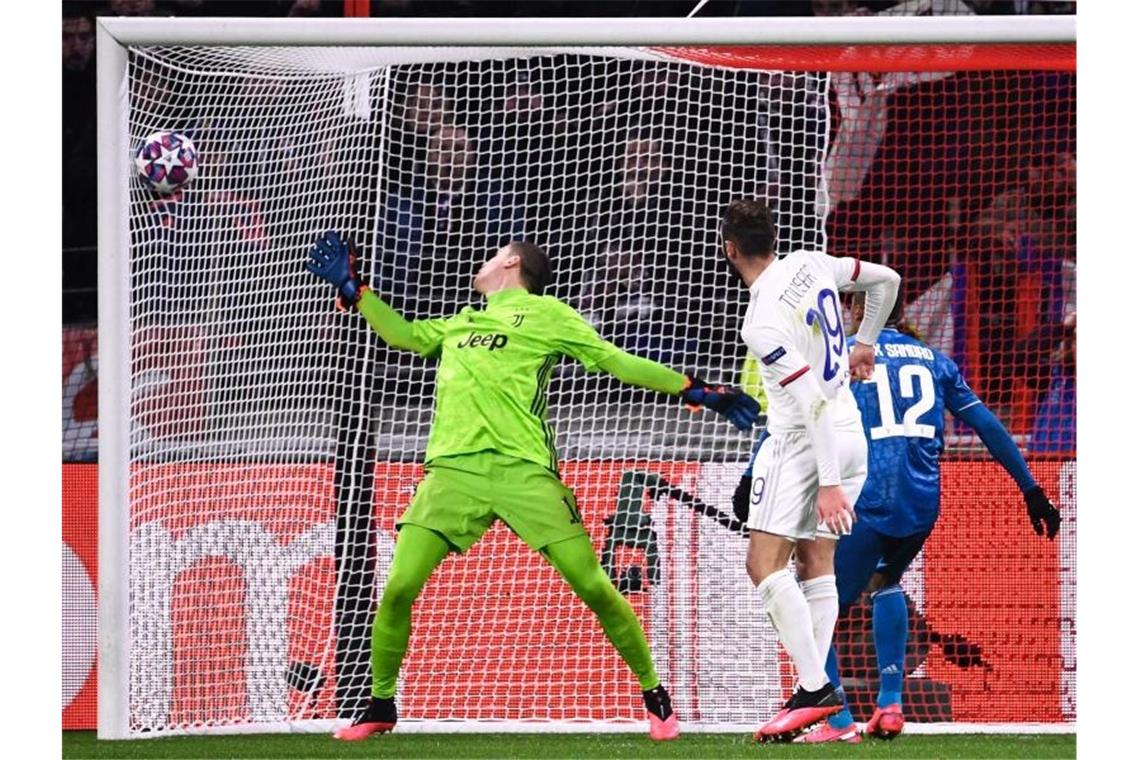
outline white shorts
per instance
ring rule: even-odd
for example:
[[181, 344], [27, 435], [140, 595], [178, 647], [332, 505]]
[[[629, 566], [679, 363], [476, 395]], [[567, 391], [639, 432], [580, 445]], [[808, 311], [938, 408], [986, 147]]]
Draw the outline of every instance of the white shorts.
[[[747, 528], [782, 536], [792, 540], [813, 539], [817, 536], [835, 540], [839, 537], [819, 521], [817, 509], [818, 477], [817, 462], [808, 434], [804, 431], [772, 434], [763, 440], [753, 468], [752, 493]], [[853, 507], [856, 502], [867, 476], [867, 445], [863, 429], [836, 430], [836, 444], [842, 489]]]

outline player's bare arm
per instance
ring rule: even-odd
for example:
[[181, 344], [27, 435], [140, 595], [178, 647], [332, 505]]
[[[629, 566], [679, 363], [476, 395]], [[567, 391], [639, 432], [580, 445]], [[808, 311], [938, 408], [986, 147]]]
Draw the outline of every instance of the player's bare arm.
[[831, 258], [837, 283], [841, 292], [855, 291], [863, 293], [865, 298], [854, 345], [850, 348], [849, 365], [852, 381], [870, 380], [874, 369], [874, 351], [873, 346], [893, 309], [898, 295], [900, 276], [892, 268], [849, 258]]

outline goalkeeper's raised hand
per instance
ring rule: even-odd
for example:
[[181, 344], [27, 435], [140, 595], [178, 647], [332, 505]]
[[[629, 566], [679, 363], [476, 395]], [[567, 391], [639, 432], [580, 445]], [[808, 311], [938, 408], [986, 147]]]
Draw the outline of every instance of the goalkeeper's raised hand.
[[363, 283], [356, 270], [356, 254], [353, 245], [345, 241], [334, 230], [323, 234], [309, 251], [305, 266], [308, 271], [333, 285], [337, 289], [338, 305], [346, 309], [355, 307], [367, 285]]
[[1057, 535], [1061, 522], [1061, 515], [1048, 498], [1040, 486], [1035, 485], [1023, 493], [1030, 521], [1037, 535], [1045, 535], [1051, 540]]
[[686, 383], [680, 395], [687, 405], [698, 408], [703, 407], [711, 409], [724, 416], [740, 430], [750, 430], [757, 421], [760, 407], [758, 402], [738, 388], [731, 388], [719, 385], [713, 386], [696, 377], [686, 376]]

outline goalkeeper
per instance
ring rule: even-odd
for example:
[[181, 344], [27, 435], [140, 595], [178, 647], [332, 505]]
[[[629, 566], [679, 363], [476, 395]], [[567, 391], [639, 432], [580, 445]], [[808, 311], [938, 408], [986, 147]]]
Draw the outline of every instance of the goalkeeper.
[[306, 269], [336, 287], [341, 305], [358, 310], [388, 345], [441, 360], [437, 373], [436, 414], [425, 457], [425, 473], [407, 510], [398, 521], [396, 548], [372, 629], [372, 700], [352, 725], [337, 730], [336, 738], [355, 740], [392, 729], [398, 718], [394, 699], [397, 677], [409, 642], [412, 605], [435, 568], [451, 551], [466, 552], [498, 518], [534, 550], [550, 562], [597, 617], [605, 634], [638, 679], [650, 721], [651, 739], [675, 739], [680, 729], [667, 692], [658, 678], [641, 624], [626, 599], [616, 590], [597, 559], [572, 493], [559, 479], [554, 430], [546, 419], [546, 387], [558, 359], [568, 355], [592, 371], [602, 370], [623, 382], [680, 397], [687, 405], [712, 408], [746, 431], [755, 423], [759, 405], [741, 391], [712, 386], [651, 361], [631, 355], [604, 340], [574, 310], [553, 297], [540, 295], [552, 276], [548, 260], [541, 248], [526, 242], [510, 242], [481, 266], [474, 279], [474, 289], [488, 299], [484, 309], [466, 307], [450, 318], [407, 321], [367, 287], [356, 273], [354, 251], [334, 232], [328, 232], [310, 250]]

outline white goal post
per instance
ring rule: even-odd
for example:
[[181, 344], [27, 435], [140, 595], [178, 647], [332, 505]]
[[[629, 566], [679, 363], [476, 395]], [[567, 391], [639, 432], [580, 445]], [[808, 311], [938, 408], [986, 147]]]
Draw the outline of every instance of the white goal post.
[[[363, 244], [366, 272], [411, 315], [464, 304], [469, 261], [447, 246], [459, 239], [478, 260], [485, 240], [534, 235], [562, 255], [557, 293], [636, 350], [688, 370], [695, 361], [732, 383], [744, 357], [729, 340], [743, 302], [723, 270], [694, 283], [661, 280], [661, 272], [703, 254], [714, 267], [716, 213], [732, 196], [764, 196], [781, 209], [784, 247], [827, 244], [828, 70], [771, 71], [756, 58], [707, 59], [678, 56], [675, 50], [815, 46], [1075, 43], [1075, 17], [592, 19], [226, 19], [98, 18], [97, 22], [99, 173], [99, 738], [118, 739], [180, 734], [327, 731], [350, 715], [367, 683], [368, 624], [374, 591], [390, 559], [392, 523], [415, 483], [431, 412], [430, 396], [414, 409], [395, 408], [396, 394], [434, 383], [434, 369], [383, 348], [356, 317], [336, 314], [327, 293], [301, 271], [306, 241], [329, 226], [348, 231]], [[782, 693], [786, 672], [763, 612], [737, 609], [746, 587], [740, 541], [715, 520], [750, 449], [750, 439], [644, 394], [623, 391], [630, 411], [610, 412], [592, 399], [595, 379], [568, 367], [556, 371], [551, 412], [570, 481], [585, 508], [618, 501], [615, 514], [587, 516], [592, 533], [608, 531], [603, 562], [646, 622], [656, 661], [690, 730], [749, 731]], [[486, 712], [449, 702], [431, 712], [402, 690], [400, 731], [640, 731], [635, 685], [567, 593], [545, 591], [557, 581], [499, 527], [485, 538], [488, 550], [448, 562], [439, 592], [426, 599], [402, 678], [418, 685], [440, 678], [451, 637], [463, 633], [489, 662], [457, 668], [460, 687], [488, 694]], [[177, 199], [156, 198], [138, 184], [130, 158], [141, 137], [158, 129], [195, 130], [203, 172]], [[448, 195], [456, 238], [433, 231], [438, 258], [409, 262], [408, 247], [429, 251], [426, 215], [440, 213], [440, 154], [459, 156], [470, 196]], [[1040, 732], [1075, 731], [1075, 712], [1064, 706], [1049, 724], [933, 722], [918, 730]], [[551, 702], [556, 679], [596, 682], [578, 713]], [[511, 99], [524, 122], [501, 124], [486, 104]], [[1068, 628], [1056, 645], [1067, 675], [1074, 652]], [[739, 664], [741, 638], [766, 659], [754, 667]], [[498, 226], [471, 236], [469, 224], [486, 224], [489, 207]], [[536, 686], [535, 663], [551, 664]], [[1075, 566], [1063, 592], [1075, 595]], [[539, 638], [566, 638], [555, 650]]]

